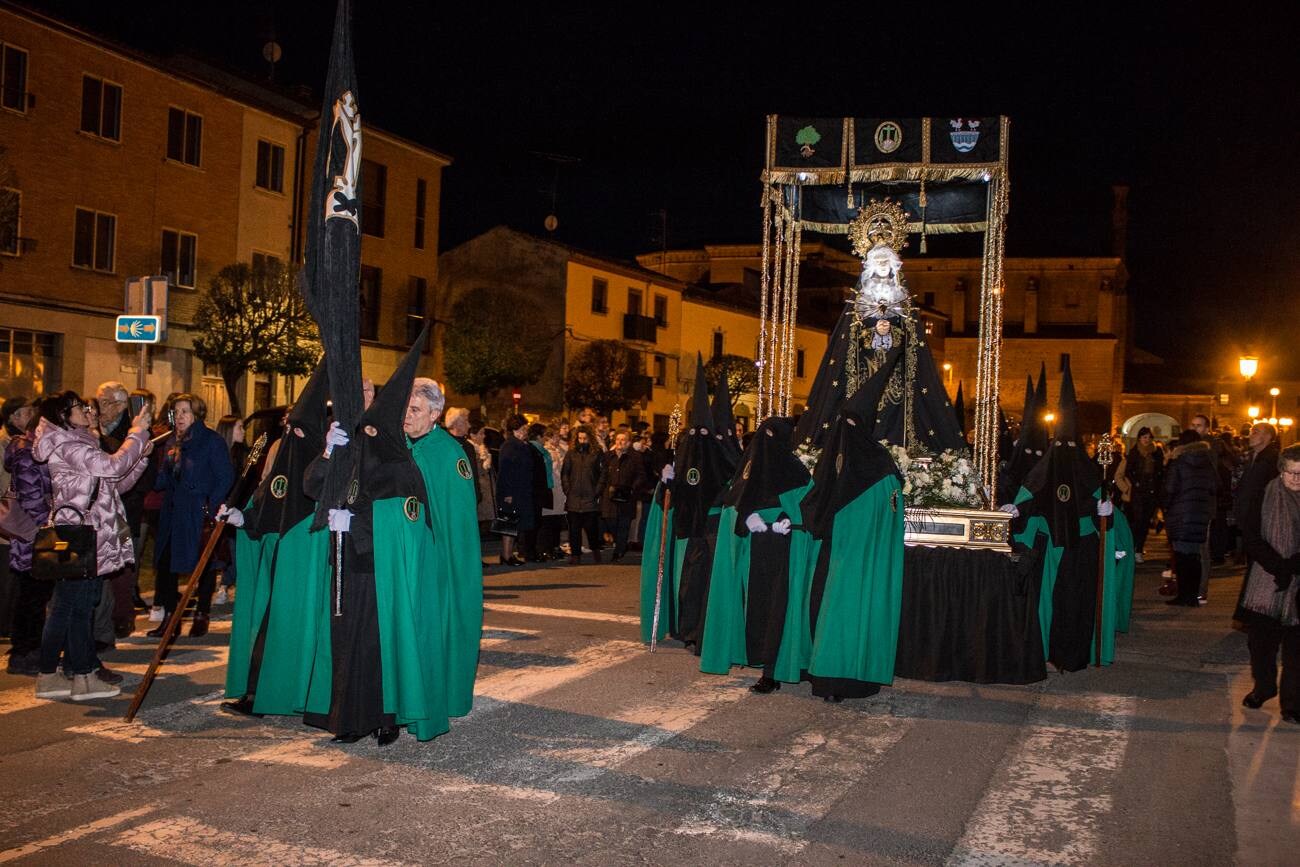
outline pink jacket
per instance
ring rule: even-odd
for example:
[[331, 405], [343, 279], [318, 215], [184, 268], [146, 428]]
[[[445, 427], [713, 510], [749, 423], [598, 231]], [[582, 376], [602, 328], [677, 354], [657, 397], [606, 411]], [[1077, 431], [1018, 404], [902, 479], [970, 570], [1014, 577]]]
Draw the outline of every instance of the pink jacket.
[[[58, 511], [60, 507], [67, 506], [85, 514], [88, 522], [97, 529], [97, 570], [100, 575], [110, 574], [135, 561], [131, 538], [120, 493], [130, 489], [145, 470], [148, 462], [142, 459], [149, 433], [147, 429], [132, 427], [126, 439], [116, 453], [109, 454], [103, 451], [97, 438], [86, 429], [64, 429], [42, 418], [34, 434], [33, 456], [38, 461], [47, 463], [53, 487], [52, 512], [59, 524], [78, 524], [77, 515], [68, 509]], [[89, 503], [96, 478], [100, 481], [97, 499]]]

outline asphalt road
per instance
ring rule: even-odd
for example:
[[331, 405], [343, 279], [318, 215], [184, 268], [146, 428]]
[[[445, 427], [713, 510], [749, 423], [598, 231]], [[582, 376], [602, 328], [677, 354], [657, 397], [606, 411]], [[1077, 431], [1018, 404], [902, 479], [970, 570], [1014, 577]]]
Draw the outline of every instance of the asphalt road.
[[[812, 698], [804, 685], [761, 697], [747, 691], [753, 672], [717, 677], [700, 674], [695, 659], [671, 642], [652, 656], [637, 642], [635, 565], [488, 570], [484, 640], [475, 710], [444, 736], [423, 746], [407, 736], [382, 751], [373, 740], [341, 747], [293, 719], [237, 719], [218, 713], [229, 619], [202, 640], [182, 638], [135, 725], [120, 722], [128, 698], [86, 705], [34, 700], [31, 680], [0, 675], [0, 863], [145, 865], [690, 864], [1294, 864], [1300, 847], [1300, 728], [1280, 722], [1275, 702], [1256, 712], [1238, 706], [1249, 685], [1244, 637], [1228, 626], [1240, 571], [1217, 570], [1209, 605], [1198, 610], [1168, 608], [1156, 594], [1159, 565], [1140, 566], [1134, 624], [1112, 668], [1060, 675], [1027, 687], [900, 681], [871, 699], [832, 705]], [[104, 658], [134, 686], [150, 657], [151, 642], [137, 636]]]

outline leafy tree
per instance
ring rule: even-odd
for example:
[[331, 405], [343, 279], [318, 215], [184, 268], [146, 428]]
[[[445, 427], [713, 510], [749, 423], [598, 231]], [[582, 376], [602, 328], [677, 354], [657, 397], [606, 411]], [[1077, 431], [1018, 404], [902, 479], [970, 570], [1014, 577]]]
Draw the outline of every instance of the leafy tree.
[[645, 383], [640, 355], [621, 341], [613, 340], [596, 340], [578, 349], [569, 365], [564, 384], [565, 403], [571, 407], [592, 407], [605, 416], [615, 411], [628, 409], [641, 398]]
[[272, 259], [256, 267], [243, 263], [231, 264], [221, 269], [211, 280], [207, 291], [200, 300], [194, 323], [197, 334], [194, 341], [195, 355], [204, 362], [217, 367], [224, 382], [233, 414], [242, 414], [238, 398], [238, 381], [248, 371], [296, 376], [310, 374], [321, 354], [319, 334], [289, 268]]
[[457, 393], [478, 395], [481, 408], [485, 407], [488, 396], [506, 387], [536, 384], [544, 372], [556, 334], [538, 305], [517, 293], [501, 289], [481, 288], [470, 291], [455, 302], [444, 338], [444, 374], [448, 383]]
[[733, 410], [742, 394], [756, 392], [759, 384], [758, 370], [753, 360], [737, 355], [725, 354], [710, 359], [705, 365], [705, 377], [710, 389], [716, 389], [721, 376], [725, 375]]

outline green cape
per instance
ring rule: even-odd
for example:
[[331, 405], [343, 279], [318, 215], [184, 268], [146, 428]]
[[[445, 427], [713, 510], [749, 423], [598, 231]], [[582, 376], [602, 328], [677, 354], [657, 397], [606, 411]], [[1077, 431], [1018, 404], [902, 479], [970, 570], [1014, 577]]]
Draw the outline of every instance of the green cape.
[[483, 615], [483, 574], [473, 473], [463, 448], [445, 429], [438, 427], [415, 443], [408, 442], [425, 482], [433, 530], [432, 551], [426, 570], [427, 576], [439, 588], [445, 646], [444, 654], [448, 714], [463, 717], [472, 707], [474, 685], [478, 664]]
[[[748, 666], [746, 635], [750, 565], [751, 535], [738, 536], [735, 532], [736, 523], [742, 520], [733, 506], [722, 509], [711, 577], [700, 669], [706, 673], [727, 675], [732, 665]], [[772, 677], [781, 681], [797, 683], [808, 666], [812, 647], [808, 605], [809, 586], [818, 543], [804, 530], [792, 530], [789, 560], [789, 588], [781, 642]], [[803, 524], [800, 502], [813, 484], [810, 478], [806, 485], [780, 494], [780, 505], [756, 512], [770, 526], [783, 512], [795, 526]]]
[[831, 533], [829, 563], [818, 618], [814, 627], [808, 674], [819, 677], [847, 679], [889, 685], [893, 680], [901, 609], [904, 547], [904, 515], [898, 479], [892, 474], [881, 479], [836, 513]]

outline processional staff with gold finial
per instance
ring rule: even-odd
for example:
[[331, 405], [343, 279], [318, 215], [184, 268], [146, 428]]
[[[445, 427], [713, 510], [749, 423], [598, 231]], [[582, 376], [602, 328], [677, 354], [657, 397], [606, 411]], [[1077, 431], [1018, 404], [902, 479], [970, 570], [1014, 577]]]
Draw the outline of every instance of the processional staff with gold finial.
[[[1096, 587], [1095, 638], [1095, 666], [1099, 668], [1102, 664], [1103, 623], [1106, 557], [1106, 539], [1109, 509], [1100, 513], [1099, 532], [1099, 555]], [[1101, 501], [1111, 507], [1109, 469], [1114, 460], [1114, 444], [1110, 434], [1106, 433], [1100, 439], [1097, 450], [1097, 460], [1102, 468], [1102, 494]]]
[[[650, 652], [654, 652], [657, 646], [658, 632], [661, 610], [665, 568], [666, 545], [668, 530], [668, 516], [671, 503], [671, 488], [665, 487], [662, 508], [661, 530], [659, 544], [656, 589], [650, 641]], [[670, 450], [675, 450], [681, 427], [683, 414], [680, 401], [674, 407], [669, 420], [668, 445]]]

